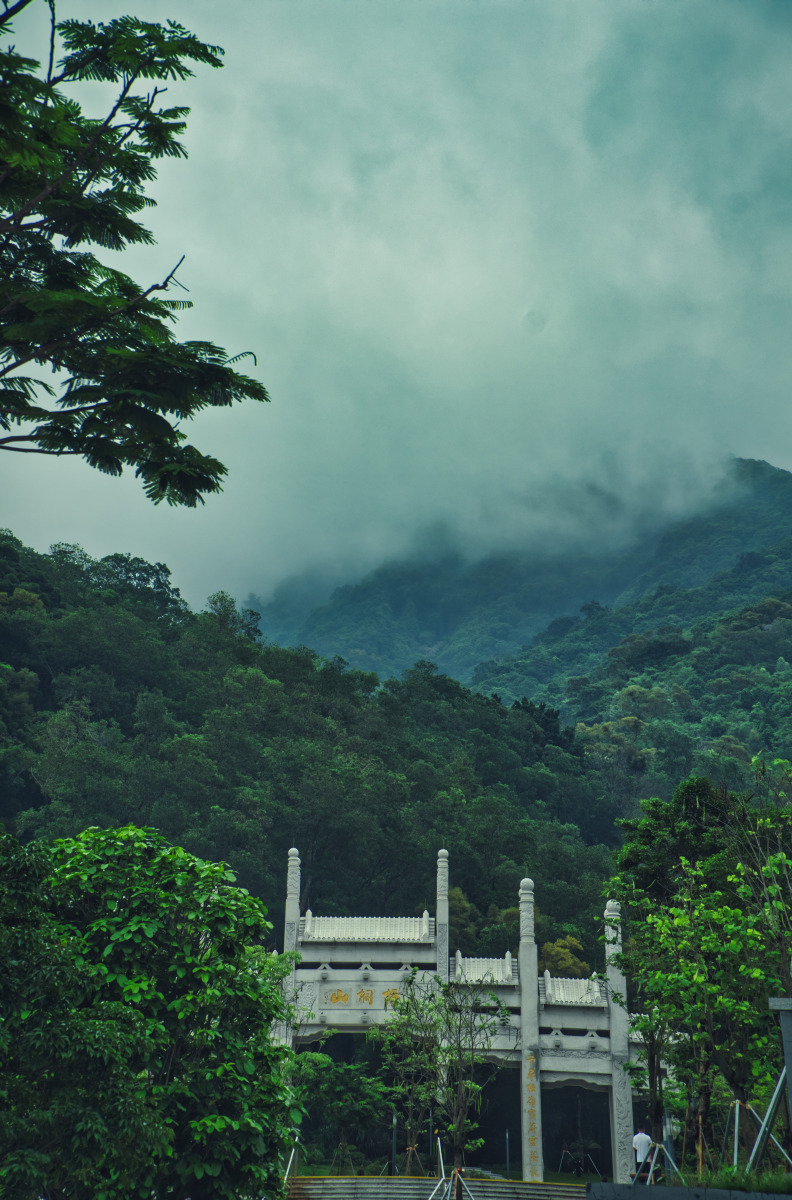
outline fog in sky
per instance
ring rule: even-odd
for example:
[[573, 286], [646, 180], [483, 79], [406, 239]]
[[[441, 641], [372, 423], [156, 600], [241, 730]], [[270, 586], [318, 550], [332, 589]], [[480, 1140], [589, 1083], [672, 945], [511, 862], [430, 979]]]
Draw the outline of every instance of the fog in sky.
[[[105, 18], [128, 11], [149, 19], [172, 17], [226, 50], [226, 68], [171, 87], [169, 100], [191, 104], [187, 162], [167, 163], [151, 191], [160, 206], [149, 217], [159, 245], [125, 255], [123, 268], [145, 283], [163, 278], [184, 253], [180, 277], [196, 307], [178, 325], [182, 336], [213, 339], [232, 353], [252, 349], [273, 402], [212, 413], [192, 422], [191, 439], [231, 468], [224, 494], [194, 512], [151, 507], [133, 477], [112, 481], [79, 462], [4, 456], [0, 480], [5, 524], [40, 550], [57, 541], [80, 542], [94, 556], [124, 550], [170, 564], [176, 583], [194, 604], [219, 588], [265, 596], [285, 576], [315, 564], [351, 574], [421, 545], [430, 530], [445, 530], [474, 554], [540, 539], [624, 535], [630, 514], [676, 513], [700, 503], [729, 453], [792, 467], [789, 383], [792, 376], [792, 6], [785, 0], [226, 0], [140, 0], [75, 3], [59, 0], [58, 16]], [[19, 48], [46, 57], [43, 1], [17, 27]]]

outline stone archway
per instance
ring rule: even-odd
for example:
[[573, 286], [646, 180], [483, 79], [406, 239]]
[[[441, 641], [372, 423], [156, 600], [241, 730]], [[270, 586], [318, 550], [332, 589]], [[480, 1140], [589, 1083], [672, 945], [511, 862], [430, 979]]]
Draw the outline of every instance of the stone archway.
[[543, 1181], [542, 1090], [555, 1085], [587, 1086], [609, 1096], [613, 1179], [628, 1184], [633, 1163], [632, 1091], [625, 1068], [630, 1052], [628, 1016], [613, 997], [626, 994], [626, 981], [616, 962], [620, 946], [620, 912], [618, 903], [609, 900], [604, 913], [607, 936], [605, 978], [563, 979], [538, 974], [535, 936], [533, 881], [523, 878], [519, 891], [520, 941], [517, 959], [507, 952], [503, 959], [449, 958], [448, 852], [438, 851], [436, 913], [433, 919], [425, 909], [421, 917], [319, 916], [300, 912], [300, 859], [296, 847], [289, 850], [285, 923], [285, 948], [302, 956], [289, 981], [290, 1000], [301, 1015], [297, 1041], [311, 1041], [329, 1030], [360, 1031], [388, 1019], [388, 1005], [412, 969], [465, 985], [486, 983], [512, 1017], [500, 1030], [488, 1054], [520, 1067], [520, 1132], [515, 1131], [514, 1161], [521, 1157], [524, 1181]]

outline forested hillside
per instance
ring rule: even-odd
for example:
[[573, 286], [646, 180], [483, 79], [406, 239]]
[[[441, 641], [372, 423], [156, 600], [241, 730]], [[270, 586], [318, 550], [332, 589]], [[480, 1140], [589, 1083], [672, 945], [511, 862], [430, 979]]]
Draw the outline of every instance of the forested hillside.
[[[792, 590], [784, 588], [742, 607], [683, 626], [667, 624], [627, 635], [608, 651], [602, 649], [612, 613], [591, 614], [582, 625], [590, 625], [600, 648], [588, 655], [589, 674], [568, 674], [581, 664], [584, 651], [577, 629], [555, 640], [550, 635], [531, 652], [531, 662], [556, 660], [557, 673], [532, 689], [532, 695], [557, 694], [564, 697], [564, 712], [577, 722], [577, 737], [586, 745], [589, 758], [608, 776], [611, 797], [621, 794], [623, 806], [645, 795], [669, 798], [678, 782], [691, 773], [706, 775], [717, 782], [737, 789], [754, 786], [753, 756], [790, 758], [792, 745]], [[532, 680], [522, 677], [517, 684], [531, 686]], [[497, 674], [486, 686], [497, 685]]]
[[[575, 716], [590, 710], [590, 697], [581, 709], [577, 699], [582, 686], [579, 676], [599, 676], [612, 656], [628, 659], [635, 670], [655, 668], [666, 659], [685, 652], [689, 642], [679, 643], [681, 631], [718, 618], [723, 614], [753, 604], [768, 596], [787, 596], [792, 582], [792, 538], [762, 551], [743, 554], [734, 569], [717, 574], [700, 587], [686, 589], [665, 585], [633, 602], [614, 609], [591, 602], [578, 615], [559, 617], [535, 638], [532, 645], [502, 661], [479, 664], [472, 679], [476, 689], [486, 692], [497, 691], [505, 698], [527, 692], [533, 696], [565, 705], [568, 715]], [[633, 650], [618, 651], [616, 647], [630, 636]]]
[[[297, 579], [286, 582], [266, 604], [253, 595], [248, 603], [262, 613], [261, 630], [280, 644], [308, 645], [327, 655], [340, 654], [354, 666], [384, 675], [398, 673], [422, 657], [434, 661], [442, 671], [467, 682], [482, 662], [489, 666], [474, 675], [481, 687], [496, 686], [515, 699], [548, 680], [522, 664], [524, 648], [553, 621], [608, 606], [618, 610], [654, 595], [658, 588], [704, 589], [684, 612], [666, 604], [666, 619], [686, 621], [762, 595], [762, 587], [792, 586], [792, 574], [782, 551], [762, 580], [752, 577], [761, 560], [744, 558], [727, 597], [721, 595], [721, 576], [736, 567], [742, 555], [762, 554], [788, 537], [792, 518], [792, 475], [763, 462], [733, 459], [704, 510], [671, 525], [643, 521], [632, 544], [617, 550], [609, 549], [610, 526], [603, 510], [601, 539], [571, 553], [561, 545], [504, 554], [471, 563], [458, 553], [422, 557], [420, 561], [387, 563], [357, 583], [338, 588], [320, 604], [316, 586]], [[664, 614], [650, 599], [647, 605], [629, 610], [609, 634], [612, 644], [632, 629], [635, 619], [647, 626]], [[516, 655], [517, 665], [495, 672], [493, 664]], [[553, 625], [554, 638], [564, 626]]]
[[[308, 648], [284, 648], [261, 637], [256, 614], [219, 592], [199, 614], [184, 604], [165, 567], [118, 553], [96, 562], [77, 547], [61, 544], [44, 556], [26, 548], [9, 532], [0, 539], [0, 718], [3, 821], [22, 838], [74, 835], [89, 825], [149, 824], [198, 855], [230, 862], [245, 885], [267, 902], [279, 928], [287, 848], [296, 843], [304, 859], [304, 905], [323, 912], [410, 912], [431, 901], [435, 854], [442, 844], [451, 852], [458, 943], [466, 950], [502, 952], [513, 938], [515, 889], [526, 871], [536, 879], [544, 941], [574, 934], [595, 958], [602, 882], [609, 872], [609, 848], [618, 843], [617, 818], [632, 814], [642, 796], [669, 797], [680, 780], [695, 772], [733, 787], [754, 786], [754, 755], [789, 757], [792, 740], [792, 543], [785, 526], [792, 501], [792, 476], [761, 464], [739, 462], [735, 468], [743, 489], [741, 506], [721, 507], [667, 531], [643, 557], [612, 607], [590, 600], [579, 614], [560, 614], [518, 655], [478, 667], [473, 692], [422, 659], [393, 678], [362, 671]], [[506, 577], [495, 572], [486, 585], [516, 605]], [[433, 587], [440, 607], [451, 567], [439, 569]], [[457, 564], [459, 580], [471, 587], [472, 573]]]
[[23, 839], [72, 835], [91, 825], [153, 825], [168, 839], [204, 857], [229, 861], [242, 883], [264, 899], [280, 932], [287, 848], [296, 843], [303, 857], [304, 903], [323, 913], [410, 913], [432, 904], [436, 851], [443, 844], [451, 854], [457, 943], [465, 950], [503, 952], [515, 937], [514, 908], [519, 880], [527, 871], [535, 878], [543, 941], [574, 933], [596, 960], [602, 882], [608, 873], [618, 807], [555, 712], [528, 702], [511, 705], [473, 693], [424, 662], [386, 682], [313, 653], [262, 643], [253, 613], [239, 612], [230, 596], [216, 594], [202, 613], [192, 613], [171, 584], [167, 567], [118, 554], [95, 562], [77, 547], [61, 545], [41, 556], [5, 532], [0, 540], [0, 684], [2, 820]]

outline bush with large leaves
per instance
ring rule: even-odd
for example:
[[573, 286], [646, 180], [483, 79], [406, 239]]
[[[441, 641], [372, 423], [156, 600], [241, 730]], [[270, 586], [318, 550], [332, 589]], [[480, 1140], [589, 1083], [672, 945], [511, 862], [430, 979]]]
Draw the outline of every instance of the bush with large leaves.
[[66, 1186], [74, 1197], [133, 1194], [139, 1173], [144, 1172], [151, 1157], [168, 1153], [169, 1137], [164, 1115], [146, 1103], [145, 1066], [157, 1053], [157, 1031], [137, 1008], [109, 998], [102, 999], [99, 968], [85, 960], [81, 938], [60, 926], [51, 913], [51, 857], [39, 846], [23, 847], [8, 835], [0, 835], [0, 1192], [8, 1200], [60, 1195]]

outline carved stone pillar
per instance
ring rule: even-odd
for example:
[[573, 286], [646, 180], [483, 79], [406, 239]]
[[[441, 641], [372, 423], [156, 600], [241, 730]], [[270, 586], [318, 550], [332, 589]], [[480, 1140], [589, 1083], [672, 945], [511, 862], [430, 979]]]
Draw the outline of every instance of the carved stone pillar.
[[441, 848], [438, 853], [437, 865], [436, 932], [437, 973], [441, 981], [448, 982], [449, 978], [449, 909], [448, 892], [449, 882], [448, 851]]
[[543, 1179], [539, 1028], [539, 1007], [537, 949], [534, 938], [534, 903], [533, 880], [526, 878], [521, 881], [519, 895], [520, 932], [519, 965], [521, 1003], [521, 1135], [523, 1180], [540, 1183]]
[[[632, 1092], [631, 1083], [625, 1068], [629, 1058], [629, 1024], [627, 1012], [623, 1004], [626, 994], [626, 978], [614, 959], [621, 951], [621, 909], [618, 901], [608, 900], [605, 911], [606, 941], [606, 973], [609, 1013], [611, 1069], [610, 1112], [614, 1183], [630, 1184], [630, 1174], [634, 1167]], [[621, 998], [622, 1004], [617, 1003], [615, 997]]]

